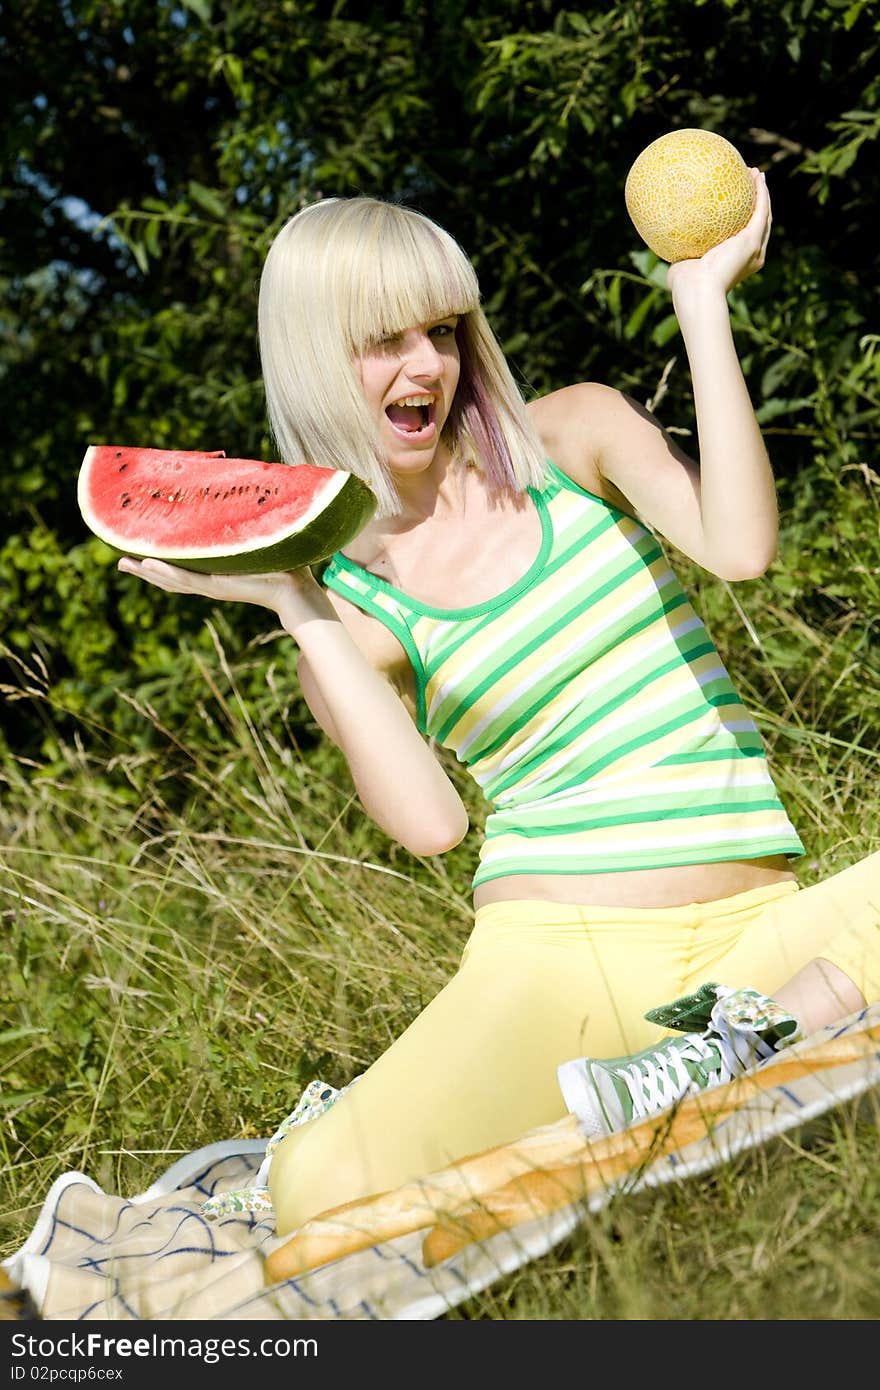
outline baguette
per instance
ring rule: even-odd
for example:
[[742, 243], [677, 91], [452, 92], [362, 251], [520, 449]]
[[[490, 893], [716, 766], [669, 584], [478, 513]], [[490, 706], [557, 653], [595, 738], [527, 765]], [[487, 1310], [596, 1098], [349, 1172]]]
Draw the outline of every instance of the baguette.
[[266, 1279], [274, 1284], [397, 1236], [428, 1229], [423, 1248], [426, 1263], [437, 1264], [467, 1244], [577, 1200], [659, 1156], [706, 1136], [712, 1125], [732, 1113], [746, 1101], [768, 1089], [806, 1075], [873, 1055], [880, 1036], [880, 1023], [858, 1032], [805, 1048], [798, 1044], [776, 1061], [712, 1091], [701, 1093], [642, 1123], [588, 1144], [581, 1136], [575, 1115], [533, 1130], [514, 1141], [469, 1156], [421, 1180], [327, 1210], [306, 1223], [266, 1257]]
[[271, 1283], [290, 1278], [322, 1264], [391, 1238], [434, 1225], [439, 1213], [464, 1209], [483, 1194], [518, 1175], [552, 1163], [557, 1166], [584, 1149], [575, 1116], [570, 1115], [557, 1122], [534, 1129], [515, 1141], [469, 1156], [429, 1176], [394, 1189], [328, 1209], [300, 1227], [286, 1242], [267, 1255], [266, 1274]]
[[604, 1152], [606, 1140], [593, 1141], [582, 1157], [557, 1168], [525, 1174], [487, 1194], [483, 1200], [437, 1224], [425, 1237], [422, 1247], [423, 1263], [430, 1269], [474, 1241], [483, 1240], [519, 1224], [547, 1215], [574, 1201], [584, 1200], [593, 1192], [629, 1172], [635, 1173], [653, 1160], [708, 1136], [713, 1127], [740, 1109], [744, 1103], [772, 1087], [788, 1084], [802, 1077], [875, 1055], [880, 1033], [880, 1024], [855, 1034], [816, 1045], [799, 1056], [781, 1058], [774, 1066], [748, 1073], [719, 1088], [687, 1098], [670, 1111], [625, 1131], [634, 1145], [629, 1154]]

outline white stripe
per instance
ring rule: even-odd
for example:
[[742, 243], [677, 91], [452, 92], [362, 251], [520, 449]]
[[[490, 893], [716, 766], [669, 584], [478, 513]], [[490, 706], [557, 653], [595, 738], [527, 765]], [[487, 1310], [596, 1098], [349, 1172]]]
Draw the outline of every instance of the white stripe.
[[[638, 784], [629, 782], [621, 789], [609, 793], [608, 780], [602, 780], [600, 786], [589, 783], [546, 795], [532, 801], [517, 802], [499, 809], [506, 816], [549, 809], [555, 818], [560, 811], [604, 805], [665, 795], [686, 794], [704, 791], [715, 791], [720, 794], [751, 788], [765, 788], [776, 795], [776, 788], [762, 759], [754, 769], [755, 758], [731, 765], [714, 763], [726, 773], [735, 772], [734, 776], [725, 775], [721, 780], [708, 777], [703, 766], [697, 770], [699, 774], [692, 777], [672, 777], [673, 768], [649, 768], [648, 772], [657, 774], [655, 779], [643, 778]], [[720, 814], [734, 814], [739, 808], [732, 803], [730, 811]], [[740, 776], [739, 770], [741, 766], [745, 769]]]
[[[547, 780], [571, 761], [574, 754], [586, 754], [620, 730], [632, 724], [633, 712], [627, 705], [622, 710], [612, 712], [598, 724], [583, 733], [576, 742], [567, 744], [556, 757], [546, 761], [505, 791], [505, 795], [534, 787]], [[630, 768], [633, 760], [647, 756], [655, 758], [657, 746], [667, 749], [662, 756], [669, 756], [668, 740], [674, 738], [681, 742], [721, 728], [729, 732], [757, 731], [752, 720], [727, 721], [723, 717], [723, 710], [710, 705], [698, 718], [662, 735], [650, 736], [635, 748], [621, 751], [620, 756]], [[640, 718], [652, 713], [657, 714], [681, 698], [680, 690], [674, 687], [668, 696], [643, 702], [638, 711]], [[480, 782], [493, 780], [497, 775], [488, 770], [480, 769]], [[693, 677], [688, 667], [682, 673], [675, 672], [670, 675], [684, 674]], [[476, 763], [471, 771], [476, 775]]]
[[[579, 646], [588, 647], [607, 625], [607, 617], [600, 612], [593, 623], [585, 628], [580, 627], [573, 641], [561, 653], [555, 652], [537, 669], [530, 667], [520, 683], [515, 686], [500, 700], [496, 700], [484, 716], [474, 726], [468, 736], [455, 748], [459, 757], [464, 756], [489, 725], [508, 709], [563, 657]], [[490, 645], [485, 639], [480, 646], [480, 634], [475, 635], [473, 656], [464, 667], [457, 667], [437, 689], [429, 702], [429, 721], [449, 692], [464, 687], [467, 678], [485, 666], [494, 651], [508, 641], [515, 630], [512, 623], [504, 632], [497, 634], [498, 640]], [[647, 575], [642, 583], [636, 584], [637, 576], [631, 578], [622, 589], [627, 603], [638, 604], [646, 594], [657, 590], [652, 576]], [[590, 690], [607, 684], [607, 676], [603, 678], [600, 673], [585, 689]], [[658, 650], [667, 644], [669, 634], [665, 631], [657, 641]], [[536, 611], [538, 616], [547, 608], [555, 607], [552, 601]], [[613, 597], [618, 604], [622, 595], [619, 590]], [[654, 621], [660, 621], [662, 615], [658, 614]], [[640, 651], [636, 660], [643, 659]], [[611, 595], [604, 602], [611, 603]], [[547, 734], [546, 725], [541, 734]]]
[[[512, 861], [522, 865], [522, 872], [530, 872], [525, 861], [536, 845], [547, 846], [547, 859], [574, 859], [591, 850], [598, 855], [625, 854], [631, 859], [637, 859], [640, 853], [671, 849], [689, 849], [711, 844], [748, 844], [766, 839], [769, 834], [796, 834], [784, 813], [755, 827], [742, 826], [728, 831], [720, 829], [699, 834], [692, 833], [692, 822], [678, 821], [687, 833], [679, 838], [640, 835], [636, 840], [631, 832], [626, 839], [608, 842], [601, 831], [583, 831], [579, 843], [574, 843], [573, 836], [528, 837], [529, 849], [524, 850], [525, 838], [517, 836], [515, 845], [506, 849], [503, 844], [509, 833], [502, 830], [495, 832], [495, 837], [485, 840], [487, 852], [481, 861], [481, 867]], [[615, 831], [619, 833], [621, 827], [611, 827]]]
[[[547, 722], [514, 746], [496, 763], [492, 776], [500, 776], [521, 761], [525, 761], [532, 751], [543, 742], [552, 737], [556, 730], [579, 705], [589, 705], [592, 696], [610, 684], [604, 669], [605, 659], [592, 665], [593, 677], [578, 684], [576, 677], [571, 684], [571, 697], [566, 700], [557, 700], [553, 707], [553, 724]], [[656, 653], [668, 649], [668, 633], [663, 629], [656, 639], [638, 650], [638, 664], [648, 661]], [[581, 638], [558, 655], [557, 659], [548, 661], [516, 689], [514, 695], [529, 687], [554, 666], [560, 658], [566, 656], [579, 645]], [[701, 684], [720, 675], [726, 676], [727, 672], [721, 666], [705, 677], [695, 677]], [[692, 621], [681, 625], [681, 632], [703, 626], [696, 616]], [[694, 680], [693, 668], [682, 658], [682, 672], [690, 671]], [[510, 700], [496, 704], [496, 709], [504, 709]], [[461, 747], [471, 746], [473, 737]], [[676, 673], [668, 672], [663, 680]], [[551, 713], [549, 707], [545, 707], [545, 714]], [[617, 654], [609, 653], [609, 659]]]

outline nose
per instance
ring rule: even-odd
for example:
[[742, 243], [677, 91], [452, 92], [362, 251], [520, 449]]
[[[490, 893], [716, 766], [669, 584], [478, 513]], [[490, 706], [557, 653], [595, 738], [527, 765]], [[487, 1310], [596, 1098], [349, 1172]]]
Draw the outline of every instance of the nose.
[[426, 333], [418, 331], [412, 340], [406, 355], [406, 362], [408, 373], [412, 378], [425, 381], [436, 380], [442, 373], [443, 358], [432, 338]]

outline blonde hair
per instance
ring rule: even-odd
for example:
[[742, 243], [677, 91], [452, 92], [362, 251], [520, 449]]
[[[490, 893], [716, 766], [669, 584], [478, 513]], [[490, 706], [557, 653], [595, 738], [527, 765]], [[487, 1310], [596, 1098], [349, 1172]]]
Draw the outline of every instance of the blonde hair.
[[258, 310], [259, 345], [270, 425], [281, 457], [288, 463], [309, 462], [356, 473], [376, 492], [379, 516], [399, 512], [400, 501], [384, 459], [377, 428], [367, 414], [353, 359], [368, 346], [413, 326], [459, 315], [456, 333], [461, 359], [461, 375], [443, 437], [453, 454], [473, 459], [484, 472], [490, 492], [519, 492], [545, 482], [543, 451], [503, 353], [483, 313], [475, 270], [459, 244], [433, 221], [411, 209], [365, 196], [316, 202], [293, 216], [274, 238], [262, 270]]

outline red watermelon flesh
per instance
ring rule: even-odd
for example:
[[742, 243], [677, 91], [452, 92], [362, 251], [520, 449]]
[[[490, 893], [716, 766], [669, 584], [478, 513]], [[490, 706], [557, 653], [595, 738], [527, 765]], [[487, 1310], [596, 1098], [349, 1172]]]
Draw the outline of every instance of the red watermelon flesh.
[[376, 499], [369, 487], [350, 472], [304, 464], [292, 465], [226, 457], [224, 453], [100, 445], [88, 447], [80, 469], [77, 496], [81, 514], [92, 533], [123, 554], [155, 558], [203, 573], [257, 573], [291, 569], [319, 562], [346, 544], [360, 531], [375, 511]]

